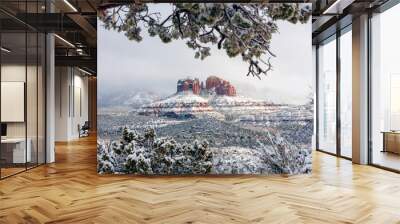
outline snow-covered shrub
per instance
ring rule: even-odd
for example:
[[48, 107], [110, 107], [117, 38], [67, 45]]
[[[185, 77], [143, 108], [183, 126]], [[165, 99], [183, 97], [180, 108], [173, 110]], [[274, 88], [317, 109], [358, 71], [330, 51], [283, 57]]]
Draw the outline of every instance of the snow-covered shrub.
[[114, 172], [123, 173], [146, 174], [205, 174], [211, 172], [212, 164], [212, 153], [208, 146], [208, 142], [204, 140], [202, 141], [194, 141], [193, 144], [178, 144], [173, 137], [163, 137], [157, 138], [154, 129], [147, 129], [142, 135], [124, 128], [120, 141], [113, 141], [107, 146], [104, 144], [98, 144], [98, 169], [99, 173], [110, 173]]
[[128, 173], [147, 174], [152, 174], [153, 172], [151, 166], [151, 159], [147, 157], [146, 158], [147, 154], [146, 154], [144, 149], [142, 148], [141, 148], [133, 154], [127, 156], [127, 158], [125, 164], [125, 168], [126, 168], [125, 172]]
[[310, 173], [312, 169], [311, 158], [311, 149], [300, 148], [293, 144], [288, 143], [288, 142], [278, 135], [273, 136], [269, 133], [272, 144], [268, 145], [264, 145], [261, 143], [259, 143], [259, 149], [264, 152], [262, 158], [266, 164], [269, 164], [271, 173], [280, 174], [291, 174]]
[[[122, 132], [120, 140], [105, 144], [101, 142], [98, 145], [98, 173], [105, 173], [160, 174], [168, 174], [172, 175], [181, 174], [205, 174], [209, 173], [224, 174], [292, 174], [307, 173], [311, 172], [311, 151], [306, 144], [294, 144], [290, 142], [279, 132], [267, 131], [264, 135], [259, 135], [255, 132], [243, 131], [224, 136], [227, 145], [221, 144], [217, 144], [203, 140], [201, 141], [195, 139], [189, 138], [185, 141], [192, 142], [182, 144], [177, 142], [176, 138], [168, 137], [158, 137], [153, 129], [148, 129], [141, 133], [128, 130], [126, 127]], [[212, 136], [217, 135], [212, 131], [205, 135], [202, 131], [201, 136], [208, 140], [208, 135]], [[191, 126], [195, 129], [199, 127], [198, 123], [194, 123], [198, 126]], [[209, 144], [213, 144], [212, 149]]]
[[196, 140], [192, 146], [191, 154], [192, 158], [192, 161], [195, 161], [193, 169], [193, 173], [197, 174], [210, 173], [212, 166], [212, 152], [208, 147], [208, 142], [206, 141], [201, 142], [201, 143]]
[[259, 174], [264, 173], [266, 169], [265, 170], [266, 165], [261, 158], [261, 154], [258, 150], [254, 150], [249, 148], [235, 147], [226, 147], [222, 148], [214, 149], [214, 158], [213, 156], [214, 161], [213, 172], [219, 174]]
[[97, 167], [98, 173], [102, 174], [105, 173], [114, 173], [115, 171], [115, 162], [114, 158], [110, 153], [104, 142], [98, 142], [97, 146], [97, 158], [98, 162]]
[[115, 169], [114, 170], [114, 166], [111, 162], [107, 161], [100, 161], [102, 162], [98, 163], [98, 173], [102, 174], [109, 173], [114, 173]]

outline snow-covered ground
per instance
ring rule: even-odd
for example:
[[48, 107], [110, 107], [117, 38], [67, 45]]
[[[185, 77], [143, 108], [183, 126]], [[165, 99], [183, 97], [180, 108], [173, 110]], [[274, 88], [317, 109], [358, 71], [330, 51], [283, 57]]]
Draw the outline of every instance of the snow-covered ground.
[[198, 95], [188, 92], [180, 92], [162, 100], [158, 100], [146, 105], [142, 107], [143, 108], [137, 112], [147, 114], [159, 114], [171, 112], [176, 113], [198, 113], [202, 112], [205, 113], [209, 112], [213, 112], [215, 110], [208, 105], [208, 100]]
[[[99, 123], [98, 134], [100, 139], [107, 140], [99, 145], [106, 148], [113, 141], [119, 144], [124, 127], [142, 134], [148, 129], [154, 129], [157, 138], [173, 138], [175, 142], [181, 145], [191, 145], [195, 142], [201, 142], [205, 140], [213, 155], [211, 173], [218, 174], [271, 174], [285, 173], [290, 174], [311, 172], [311, 154], [309, 150], [311, 143], [311, 137], [313, 130], [313, 107], [312, 103], [304, 105], [281, 105], [241, 96], [196, 95], [190, 92], [180, 92], [165, 98], [154, 100], [138, 108], [133, 108], [130, 113], [111, 110], [99, 115]], [[115, 166], [123, 172], [124, 166], [117, 157]]]
[[248, 148], [238, 147], [225, 147], [221, 148], [212, 148], [213, 156], [213, 164], [212, 173], [217, 174], [245, 174], [264, 173], [267, 169], [266, 165], [262, 160], [262, 154], [257, 150], [252, 149]]
[[209, 104], [216, 110], [222, 112], [228, 112], [257, 111], [261, 111], [265, 113], [269, 112], [273, 112], [277, 110], [279, 108], [277, 107], [272, 104], [265, 101], [259, 100], [254, 99], [242, 96], [214, 96], [209, 99]]

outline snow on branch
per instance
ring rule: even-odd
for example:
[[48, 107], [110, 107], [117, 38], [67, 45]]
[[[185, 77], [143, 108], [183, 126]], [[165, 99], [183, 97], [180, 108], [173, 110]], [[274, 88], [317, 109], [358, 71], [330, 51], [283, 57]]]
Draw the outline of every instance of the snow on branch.
[[278, 32], [277, 20], [284, 20], [293, 23], [306, 23], [311, 15], [311, 7], [307, 4], [283, 3], [270, 4], [266, 3], [190, 3], [171, 3], [171, 13], [162, 16], [160, 12], [151, 12], [147, 4], [134, 3], [120, 5], [106, 5], [100, 8], [99, 17], [104, 23], [105, 28], [125, 33], [128, 39], [140, 42], [142, 38], [142, 29], [146, 29], [151, 37], [157, 36], [165, 43], [180, 39], [185, 40], [188, 47], [195, 51], [195, 58], [203, 59], [210, 55], [210, 45], [217, 45], [218, 49], [224, 50], [229, 57], [241, 56], [243, 61], [249, 64], [247, 76], [251, 75], [261, 79], [261, 75], [266, 75], [273, 68], [270, 59], [276, 55], [271, 51], [271, 35]]

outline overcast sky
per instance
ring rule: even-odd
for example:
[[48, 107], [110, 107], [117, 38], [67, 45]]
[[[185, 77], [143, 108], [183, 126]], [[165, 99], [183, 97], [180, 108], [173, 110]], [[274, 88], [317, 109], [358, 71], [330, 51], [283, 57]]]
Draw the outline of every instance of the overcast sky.
[[[293, 24], [286, 22], [278, 22], [279, 33], [273, 35], [271, 48], [278, 57], [270, 59], [274, 70], [260, 80], [254, 77], [247, 77], [248, 64], [242, 61], [241, 57], [229, 58], [223, 50], [212, 47], [211, 55], [204, 60], [194, 59], [194, 51], [186, 46], [185, 41], [175, 40], [167, 44], [162, 43], [158, 37], [149, 37], [146, 32], [142, 32], [144, 39], [140, 42], [130, 41], [121, 33], [111, 30], [105, 30], [100, 20], [98, 24], [98, 68], [99, 94], [102, 95], [114, 90], [151, 91], [164, 96], [173, 94], [176, 90], [176, 83], [179, 78], [194, 77], [204, 80], [211, 75], [215, 75], [231, 82], [237, 89], [238, 94], [259, 99], [266, 99], [278, 103], [288, 103], [301, 104], [305, 102], [310, 93], [313, 82], [311, 31], [311, 20], [305, 24]], [[151, 5], [162, 12], [167, 11], [172, 7], [168, 4]]]

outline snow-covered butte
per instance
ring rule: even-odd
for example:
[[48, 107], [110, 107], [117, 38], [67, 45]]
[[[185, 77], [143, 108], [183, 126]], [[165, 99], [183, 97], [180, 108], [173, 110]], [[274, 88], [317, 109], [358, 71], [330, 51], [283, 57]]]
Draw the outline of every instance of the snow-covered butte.
[[208, 100], [198, 95], [192, 94], [194, 93], [187, 91], [183, 91], [185, 92], [180, 92], [161, 100], [158, 100], [147, 105], [143, 106], [139, 113], [148, 114], [156, 114], [172, 112], [177, 113], [191, 113], [208, 112], [212, 112], [215, 110], [209, 106]]
[[182, 91], [184, 92], [179, 92], [161, 100], [157, 100], [151, 103], [144, 105], [138, 112], [141, 114], [163, 114], [167, 113], [184, 114], [192, 114], [223, 113], [221, 114], [230, 113], [243, 113], [245, 114], [257, 112], [268, 113], [273, 113], [281, 110], [283, 105], [277, 105], [266, 101], [254, 99], [243, 96], [232, 96], [209, 94], [203, 94], [199, 95], [195, 94], [191, 91]]

